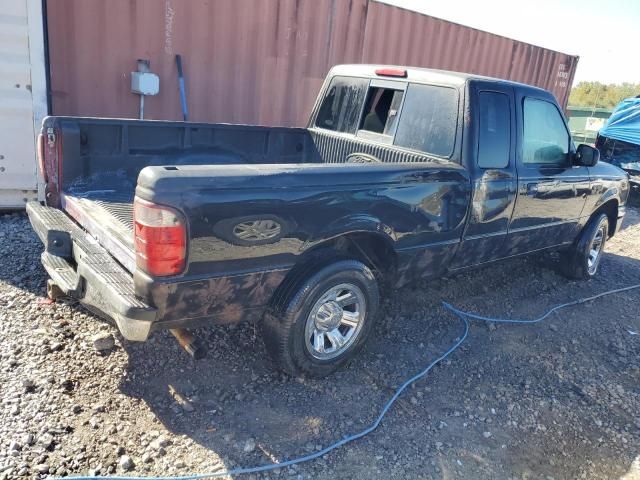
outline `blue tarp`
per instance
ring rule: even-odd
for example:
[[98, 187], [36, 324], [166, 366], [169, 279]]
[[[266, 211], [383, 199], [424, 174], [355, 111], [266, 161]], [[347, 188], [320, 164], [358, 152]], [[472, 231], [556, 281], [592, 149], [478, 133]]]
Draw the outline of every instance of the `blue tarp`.
[[618, 140], [640, 145], [640, 98], [629, 98], [622, 101], [615, 109], [604, 126], [599, 132], [599, 134], [615, 140]]

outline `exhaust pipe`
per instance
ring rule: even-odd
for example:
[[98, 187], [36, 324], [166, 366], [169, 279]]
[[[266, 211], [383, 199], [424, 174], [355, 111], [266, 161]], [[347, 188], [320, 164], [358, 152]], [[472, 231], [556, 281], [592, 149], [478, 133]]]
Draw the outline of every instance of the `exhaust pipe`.
[[200, 340], [185, 328], [177, 328], [175, 329], [170, 329], [170, 331], [175, 337], [182, 348], [196, 360], [203, 359], [206, 355], [206, 349]]

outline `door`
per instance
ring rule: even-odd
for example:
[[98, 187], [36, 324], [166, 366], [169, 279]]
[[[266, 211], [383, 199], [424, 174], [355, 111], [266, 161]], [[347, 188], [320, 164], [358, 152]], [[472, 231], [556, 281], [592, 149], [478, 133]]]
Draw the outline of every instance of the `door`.
[[471, 158], [467, 167], [472, 176], [473, 190], [468, 221], [464, 231], [461, 244], [452, 263], [452, 269], [479, 264], [505, 256], [504, 245], [516, 197], [515, 138], [515, 114], [513, 88], [503, 85], [474, 83], [471, 93], [474, 123], [473, 140], [473, 150], [475, 154]]
[[520, 150], [517, 163], [518, 177], [518, 189], [516, 203], [510, 226], [507, 244], [510, 255], [523, 253], [539, 249], [572, 242], [578, 230], [578, 224], [590, 186], [587, 167], [571, 166], [571, 154], [574, 149], [564, 118], [554, 102], [547, 98], [531, 96], [524, 96], [519, 103], [522, 113], [517, 117], [522, 119], [521, 135], [519, 141]]

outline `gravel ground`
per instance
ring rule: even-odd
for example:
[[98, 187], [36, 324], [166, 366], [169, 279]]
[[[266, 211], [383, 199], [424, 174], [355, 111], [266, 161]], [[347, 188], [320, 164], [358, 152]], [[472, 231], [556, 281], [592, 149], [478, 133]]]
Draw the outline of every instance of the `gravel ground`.
[[[73, 302], [49, 302], [45, 296], [45, 274], [38, 260], [42, 248], [23, 213], [0, 216], [0, 463], [0, 479], [88, 474], [175, 475], [253, 465], [312, 452], [370, 423], [396, 386], [447, 349], [463, 329], [459, 321], [440, 306], [441, 299], [461, 308], [489, 315], [531, 318], [560, 303], [640, 281], [640, 211], [630, 210], [623, 231], [609, 243], [598, 278], [588, 282], [569, 282], [559, 275], [552, 257], [519, 259], [396, 292], [385, 301], [384, 313], [366, 350], [349, 367], [324, 380], [292, 379], [273, 370], [254, 325], [201, 330], [210, 350], [206, 360], [192, 361], [169, 334], [157, 334], [146, 344], [127, 343], [113, 329]], [[436, 478], [513, 479], [640, 478], [640, 338], [639, 289], [562, 311], [541, 324], [519, 326], [473, 324], [466, 344], [401, 397], [376, 432], [314, 462], [260, 476], [264, 478]], [[106, 350], [97, 352], [93, 341]]]

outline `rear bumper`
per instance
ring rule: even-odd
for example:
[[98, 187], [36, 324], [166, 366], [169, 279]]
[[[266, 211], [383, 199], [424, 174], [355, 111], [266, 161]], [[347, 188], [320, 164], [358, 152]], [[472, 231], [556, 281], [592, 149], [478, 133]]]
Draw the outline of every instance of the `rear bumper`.
[[146, 340], [157, 317], [157, 310], [139, 299], [135, 294], [132, 276], [102, 247], [89, 235], [79, 227], [63, 211], [41, 205], [37, 202], [28, 202], [27, 213], [35, 231], [45, 246], [45, 250], [42, 255], [42, 263], [51, 278], [64, 293], [77, 299], [85, 306], [99, 315], [107, 317], [115, 321], [122, 335], [128, 340], [139, 341]]
[[32, 225], [45, 247], [42, 257], [42, 263], [54, 283], [66, 294], [77, 299], [86, 307], [100, 316], [113, 319], [125, 339], [136, 341], [145, 341], [151, 332], [158, 330], [259, 320], [274, 292], [283, 280], [289, 269], [281, 269], [199, 279], [153, 278], [138, 270], [132, 275], [86, 232], [61, 210], [44, 206], [35, 201], [27, 204], [27, 212]]

